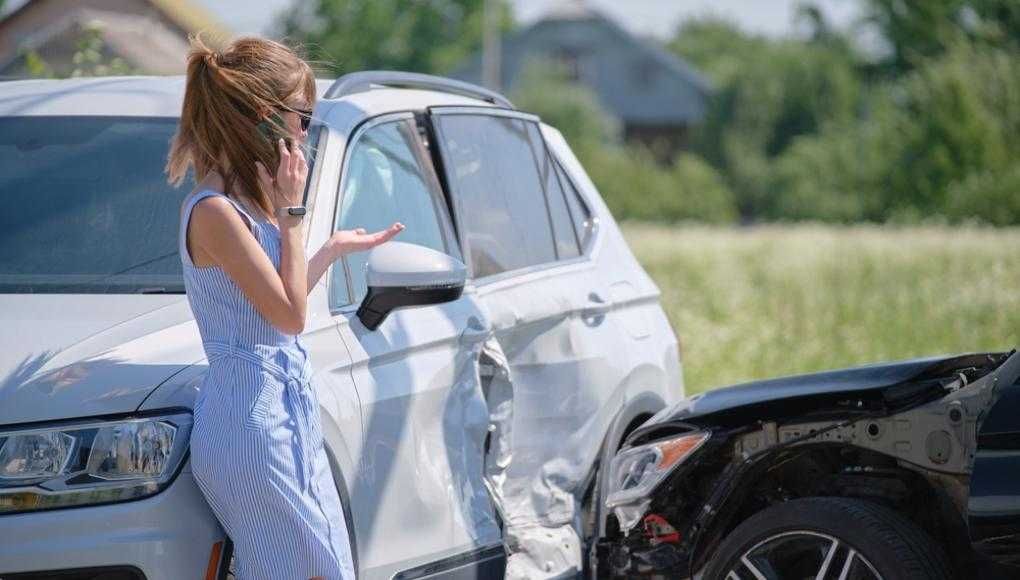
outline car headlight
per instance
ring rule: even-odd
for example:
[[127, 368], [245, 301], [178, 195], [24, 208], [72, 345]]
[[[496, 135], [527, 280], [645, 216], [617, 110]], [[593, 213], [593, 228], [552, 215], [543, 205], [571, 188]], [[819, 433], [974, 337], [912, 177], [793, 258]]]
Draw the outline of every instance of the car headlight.
[[113, 420], [83, 420], [57, 425], [0, 431], [0, 514], [131, 500], [155, 494], [167, 486], [178, 470], [188, 445], [193, 417], [188, 411], [169, 414]]
[[606, 502], [607, 507], [612, 508], [622, 504], [631, 503], [645, 497], [679, 465], [702, 445], [709, 437], [709, 432], [695, 432], [657, 441], [621, 452], [612, 461], [610, 467], [610, 486]]

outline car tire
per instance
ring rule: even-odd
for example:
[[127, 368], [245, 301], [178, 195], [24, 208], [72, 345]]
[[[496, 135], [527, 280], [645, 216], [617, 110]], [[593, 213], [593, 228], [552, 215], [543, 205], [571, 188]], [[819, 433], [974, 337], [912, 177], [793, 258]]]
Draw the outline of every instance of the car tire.
[[823, 577], [878, 578], [885, 580], [950, 580], [952, 573], [945, 554], [927, 533], [896, 512], [868, 501], [831, 497], [818, 497], [793, 500], [774, 505], [747, 519], [725, 537], [707, 566], [704, 580], [713, 580], [797, 577], [806, 574], [813, 578], [825, 567], [829, 572]]

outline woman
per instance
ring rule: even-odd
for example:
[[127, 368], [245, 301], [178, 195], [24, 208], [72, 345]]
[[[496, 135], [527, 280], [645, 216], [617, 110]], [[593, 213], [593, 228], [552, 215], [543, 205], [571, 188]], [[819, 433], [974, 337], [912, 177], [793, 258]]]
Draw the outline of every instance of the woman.
[[180, 127], [172, 143], [167, 168], [170, 182], [178, 185], [191, 167], [198, 183], [181, 208], [180, 249], [187, 294], [210, 366], [196, 400], [190, 450], [192, 471], [198, 486], [234, 544], [237, 579], [354, 579], [354, 573], [346, 523], [322, 441], [318, 402], [309, 381], [313, 369], [299, 336], [305, 325], [307, 294], [334, 260], [346, 252], [364, 250], [390, 239], [404, 228], [400, 223], [370, 235], [362, 229], [337, 232], [305, 263], [303, 217], [287, 209], [301, 204], [308, 168], [301, 150], [316, 95], [312, 69], [286, 46], [266, 39], [240, 38], [218, 53], [194, 37], [189, 55]]

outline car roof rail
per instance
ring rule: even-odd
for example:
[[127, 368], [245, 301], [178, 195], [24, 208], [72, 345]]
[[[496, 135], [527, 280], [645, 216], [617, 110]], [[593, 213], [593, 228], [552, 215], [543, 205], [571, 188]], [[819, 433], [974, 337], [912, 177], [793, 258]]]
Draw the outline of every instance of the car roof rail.
[[324, 99], [338, 99], [348, 95], [372, 90], [373, 86], [421, 89], [449, 93], [484, 100], [504, 108], [514, 109], [512, 103], [504, 96], [496, 92], [480, 86], [462, 81], [427, 74], [408, 72], [378, 70], [380, 71], [362, 71], [349, 73], [337, 79], [323, 95]]

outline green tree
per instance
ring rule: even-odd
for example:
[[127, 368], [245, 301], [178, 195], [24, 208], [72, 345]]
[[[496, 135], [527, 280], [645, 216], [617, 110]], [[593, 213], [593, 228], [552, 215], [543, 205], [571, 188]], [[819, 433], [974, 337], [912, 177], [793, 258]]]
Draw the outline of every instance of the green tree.
[[886, 42], [890, 51], [873, 64], [854, 52], [845, 36], [827, 25], [819, 9], [807, 6], [800, 13], [811, 29], [807, 40], [767, 38], [746, 34], [730, 23], [713, 17], [683, 23], [669, 47], [707, 73], [719, 87], [707, 120], [695, 138], [694, 146], [723, 176], [737, 198], [742, 219], [817, 219], [833, 221], [913, 221], [935, 217], [957, 221], [978, 218], [995, 224], [1020, 223], [1015, 201], [1020, 149], [1020, 2], [999, 0], [933, 0], [929, 2], [905, 2], [901, 0], [865, 0], [866, 20]]
[[984, 43], [1001, 48], [1015, 48], [1020, 41], [1020, 4], [1013, 0], [928, 0], [915, 2], [899, 0], [865, 0], [865, 21], [876, 28], [889, 47], [889, 55], [883, 62], [893, 75], [912, 69], [925, 59], [942, 55], [961, 39]]
[[1015, 163], [1001, 170], [988, 170], [972, 173], [962, 180], [953, 183], [948, 187], [946, 214], [956, 221], [964, 221], [975, 219], [992, 225], [1003, 226], [1020, 224], [1020, 163]]
[[1015, 65], [1015, 59], [1000, 51], [977, 47], [964, 42], [942, 58], [923, 63], [904, 80], [904, 114], [909, 121], [902, 124], [902, 148], [890, 181], [891, 190], [898, 192], [894, 210], [909, 207], [928, 208], [933, 212], [946, 212], [948, 187], [975, 172], [1004, 169], [1010, 160], [1010, 140], [1016, 145], [1015, 131], [1020, 130], [1020, 68]]
[[773, 202], [770, 218], [777, 220], [817, 220], [841, 222], [883, 221], [888, 217], [891, 194], [888, 186], [896, 161], [902, 149], [902, 135], [897, 130], [909, 124], [896, 104], [889, 88], [878, 88], [870, 101], [867, 114], [859, 118], [830, 122], [817, 133], [797, 138], [786, 151], [774, 161], [767, 186]]
[[960, 40], [941, 57], [921, 60], [914, 71], [875, 90], [866, 115], [854, 121], [828, 124], [817, 134], [800, 138], [777, 160], [771, 187], [779, 217], [849, 221], [860, 219], [914, 221], [936, 216], [958, 222], [976, 218], [996, 224], [1020, 223], [1018, 157], [1020, 150], [1020, 63], [1013, 54], [981, 43]]
[[[283, 16], [279, 26], [285, 36], [306, 46], [311, 59], [320, 62], [334, 74], [369, 69], [392, 69], [431, 73], [444, 73], [481, 47], [484, 0], [315, 0], [300, 5]], [[503, 13], [503, 28], [510, 28], [512, 21], [508, 5], [502, 1], [498, 3]]]
[[708, 118], [695, 136], [694, 149], [721, 171], [736, 194], [741, 215], [745, 221], [774, 216], [775, 210], [769, 186], [772, 160], [781, 154], [798, 137], [815, 133], [826, 123], [854, 118], [859, 110], [862, 90], [854, 56], [848, 49], [848, 44], [836, 39], [831, 31], [819, 36], [817, 43], [788, 39], [770, 39], [745, 33], [728, 21], [709, 17], [688, 21], [680, 26], [669, 48], [693, 63], [713, 80], [717, 89]]
[[579, 151], [579, 157], [615, 217], [619, 219], [669, 223], [692, 221], [712, 223], [733, 223], [737, 217], [736, 203], [733, 194], [717, 171], [696, 154], [680, 153], [670, 165], [664, 167], [658, 157], [645, 147], [638, 145], [626, 146], [610, 145]]
[[962, 8], [967, 4], [966, 0], [928, 0], [921, 2], [906, 2], [899, 0], [865, 0], [866, 21], [877, 28], [882, 38], [887, 42], [890, 53], [886, 63], [897, 72], [907, 70], [919, 59], [939, 55], [946, 43], [961, 30], [963, 13]]

